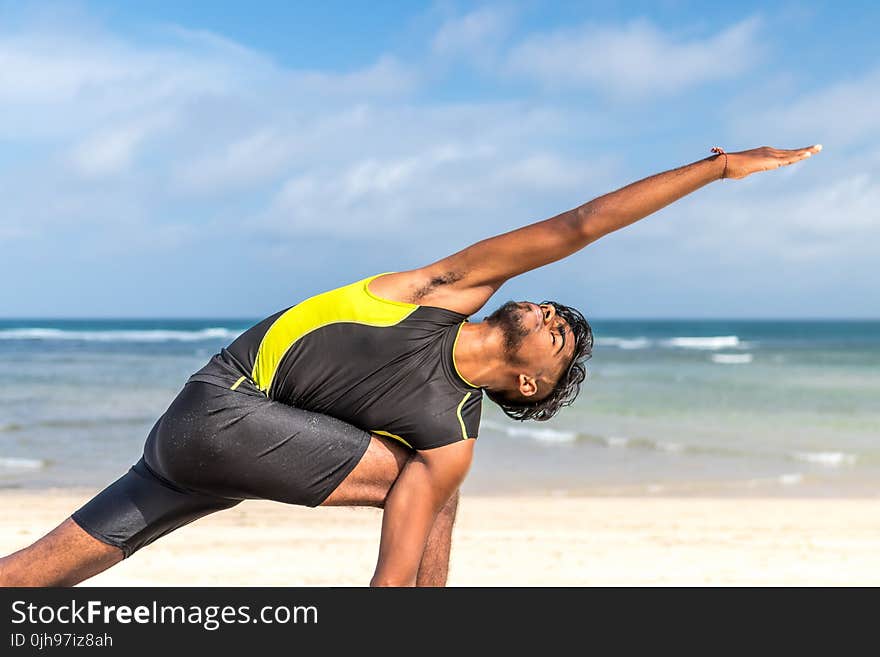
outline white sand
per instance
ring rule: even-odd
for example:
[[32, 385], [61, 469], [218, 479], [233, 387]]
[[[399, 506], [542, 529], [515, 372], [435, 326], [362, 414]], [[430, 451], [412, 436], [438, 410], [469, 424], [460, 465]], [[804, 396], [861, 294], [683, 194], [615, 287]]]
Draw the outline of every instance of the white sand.
[[[463, 586], [550, 585], [554, 586], [705, 585], [880, 585], [880, 499], [727, 499], [659, 498], [463, 497], [455, 532], [449, 584]], [[313, 585], [366, 585], [371, 577], [377, 552], [381, 511], [373, 509], [309, 509], [253, 500], [201, 520], [157, 542], [86, 584], [112, 586], [174, 585], [290, 586]], [[17, 550], [52, 528], [89, 497], [89, 492], [53, 490], [37, 492], [7, 491], [0, 493], [0, 554]]]

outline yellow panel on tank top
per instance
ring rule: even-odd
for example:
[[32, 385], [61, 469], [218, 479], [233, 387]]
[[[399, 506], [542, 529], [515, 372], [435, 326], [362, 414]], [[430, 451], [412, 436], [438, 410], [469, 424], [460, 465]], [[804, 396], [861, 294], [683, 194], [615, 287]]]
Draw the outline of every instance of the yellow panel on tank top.
[[385, 274], [379, 274], [358, 282], [323, 293], [305, 300], [284, 313], [272, 324], [260, 343], [251, 378], [264, 393], [269, 391], [279, 364], [284, 356], [295, 343], [310, 332], [334, 323], [346, 322], [378, 327], [395, 326], [417, 309], [418, 305], [388, 300], [375, 295], [367, 289], [369, 282]]

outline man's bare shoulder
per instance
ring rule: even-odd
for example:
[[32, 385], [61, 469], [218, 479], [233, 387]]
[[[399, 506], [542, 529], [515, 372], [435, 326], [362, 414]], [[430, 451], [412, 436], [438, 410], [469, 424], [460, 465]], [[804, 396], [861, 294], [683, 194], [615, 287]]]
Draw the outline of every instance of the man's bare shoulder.
[[471, 314], [485, 303], [485, 293], [464, 286], [464, 272], [434, 266], [401, 272], [388, 273], [372, 280], [369, 285], [370, 292], [382, 298], [392, 301], [444, 308], [467, 315]]

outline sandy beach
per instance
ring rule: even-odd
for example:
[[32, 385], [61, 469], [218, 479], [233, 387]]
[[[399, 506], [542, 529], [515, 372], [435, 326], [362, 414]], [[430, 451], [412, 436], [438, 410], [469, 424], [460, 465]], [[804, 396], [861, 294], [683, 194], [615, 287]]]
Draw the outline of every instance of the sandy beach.
[[[455, 586], [601, 586], [880, 585], [880, 499], [760, 499], [547, 497], [463, 497], [455, 532], [449, 584]], [[381, 511], [374, 509], [327, 508], [310, 509], [254, 500], [235, 508], [203, 519], [155, 543], [85, 584], [99, 586], [361, 586], [369, 582], [377, 551]], [[90, 496], [91, 491], [55, 489], [44, 491], [5, 491], [0, 494], [0, 553], [17, 550], [50, 529]]]

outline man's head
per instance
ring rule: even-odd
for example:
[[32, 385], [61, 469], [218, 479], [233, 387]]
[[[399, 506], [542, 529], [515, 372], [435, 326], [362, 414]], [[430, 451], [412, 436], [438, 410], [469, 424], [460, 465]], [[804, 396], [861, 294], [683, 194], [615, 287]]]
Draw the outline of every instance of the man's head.
[[572, 403], [579, 393], [580, 385], [586, 376], [585, 362], [592, 354], [593, 338], [591, 327], [579, 311], [552, 301], [546, 301], [540, 304], [510, 301], [484, 319], [489, 324], [503, 332], [505, 356], [511, 371], [510, 386], [503, 389], [487, 390], [487, 396], [500, 406], [509, 417], [521, 420], [532, 419], [541, 421], [550, 419], [559, 409]]

